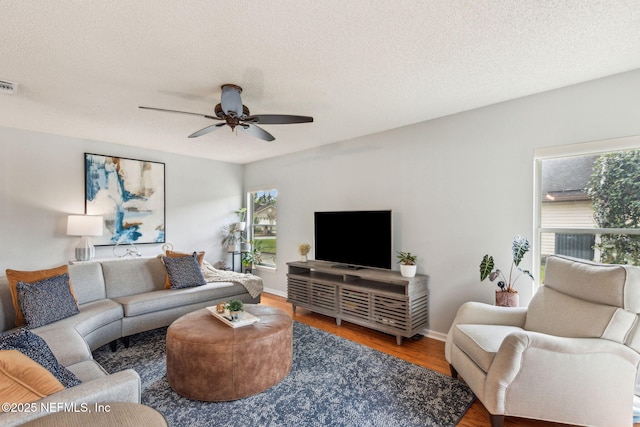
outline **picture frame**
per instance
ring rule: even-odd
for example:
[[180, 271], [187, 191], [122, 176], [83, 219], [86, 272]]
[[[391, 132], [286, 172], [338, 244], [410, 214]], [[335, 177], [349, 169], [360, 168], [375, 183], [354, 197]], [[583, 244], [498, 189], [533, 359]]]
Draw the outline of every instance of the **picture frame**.
[[119, 244], [139, 244], [166, 243], [165, 163], [90, 153], [84, 153], [85, 177], [85, 214], [90, 215], [101, 215], [104, 219], [104, 235], [92, 238], [95, 246], [111, 246]]

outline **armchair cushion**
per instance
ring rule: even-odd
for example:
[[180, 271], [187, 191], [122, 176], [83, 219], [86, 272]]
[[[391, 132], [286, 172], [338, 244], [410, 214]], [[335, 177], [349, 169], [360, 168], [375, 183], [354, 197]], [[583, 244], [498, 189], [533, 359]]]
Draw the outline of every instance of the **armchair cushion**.
[[531, 301], [529, 305], [524, 329], [557, 336], [579, 338], [601, 338], [618, 307], [608, 305], [598, 304], [572, 297], [554, 289], [542, 286]]
[[453, 339], [457, 346], [486, 373], [490, 366], [505, 337], [514, 332], [523, 330], [521, 328], [512, 326], [490, 325], [458, 324], [453, 332]]

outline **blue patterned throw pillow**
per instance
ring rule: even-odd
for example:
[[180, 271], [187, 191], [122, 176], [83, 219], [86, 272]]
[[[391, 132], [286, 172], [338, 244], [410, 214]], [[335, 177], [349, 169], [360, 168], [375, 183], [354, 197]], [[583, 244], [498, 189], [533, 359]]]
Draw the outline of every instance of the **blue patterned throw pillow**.
[[67, 388], [80, 384], [81, 382], [73, 373], [59, 363], [47, 344], [42, 338], [25, 328], [21, 328], [13, 332], [0, 336], [0, 350], [16, 350], [30, 358], [42, 366], [50, 372]]
[[65, 273], [64, 274], [45, 279], [34, 283], [18, 282], [16, 287], [19, 306], [25, 317], [25, 325], [30, 329], [36, 328], [68, 317], [78, 313], [79, 311], [77, 304], [70, 291], [69, 278], [69, 274]]
[[176, 258], [166, 257], [163, 258], [165, 265], [171, 284], [171, 289], [176, 289], [200, 286], [206, 284], [206, 281], [203, 276], [197, 260], [197, 255], [194, 251], [193, 255]]

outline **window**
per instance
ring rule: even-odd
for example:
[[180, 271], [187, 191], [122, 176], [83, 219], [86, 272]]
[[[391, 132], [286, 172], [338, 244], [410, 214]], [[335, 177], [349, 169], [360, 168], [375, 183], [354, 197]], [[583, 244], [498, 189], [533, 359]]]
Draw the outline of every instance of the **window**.
[[[616, 139], [613, 144], [597, 143], [588, 144], [588, 150], [580, 152], [581, 145], [568, 148], [568, 152], [547, 154], [536, 152], [537, 192], [536, 190], [537, 226], [538, 232], [536, 249], [540, 270], [541, 283], [544, 277], [544, 267], [547, 255], [560, 254], [605, 263], [640, 265], [640, 137]], [[623, 142], [622, 147], [616, 147], [616, 142]], [[596, 146], [607, 150], [594, 150]]]
[[249, 193], [249, 217], [251, 221], [250, 230], [250, 237], [252, 244], [252, 251], [254, 255], [254, 265], [276, 268], [276, 247], [277, 225], [277, 190], [258, 191]]

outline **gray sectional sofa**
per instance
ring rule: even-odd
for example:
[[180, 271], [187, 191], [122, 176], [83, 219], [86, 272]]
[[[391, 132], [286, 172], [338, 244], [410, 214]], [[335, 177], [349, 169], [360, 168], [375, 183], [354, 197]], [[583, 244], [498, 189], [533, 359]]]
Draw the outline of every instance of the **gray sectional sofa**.
[[[109, 375], [92, 357], [92, 351], [108, 343], [115, 344], [120, 337], [125, 339], [137, 333], [169, 325], [176, 319], [187, 313], [231, 299], [237, 299], [247, 303], [260, 303], [260, 295], [252, 296], [242, 284], [229, 282], [215, 282], [192, 288], [176, 289], [165, 289], [166, 270], [160, 258], [132, 258], [79, 263], [69, 266], [69, 277], [78, 300], [79, 314], [31, 330], [44, 339], [60, 363], [72, 372], [81, 380], [82, 384], [53, 394], [37, 402], [94, 403], [108, 401], [121, 401], [140, 402], [140, 379], [137, 373], [130, 369]], [[3, 332], [15, 329], [15, 315], [7, 278], [3, 276], [0, 280], [0, 327]], [[17, 425], [28, 420], [42, 416], [45, 411], [0, 413], [0, 425]]]

